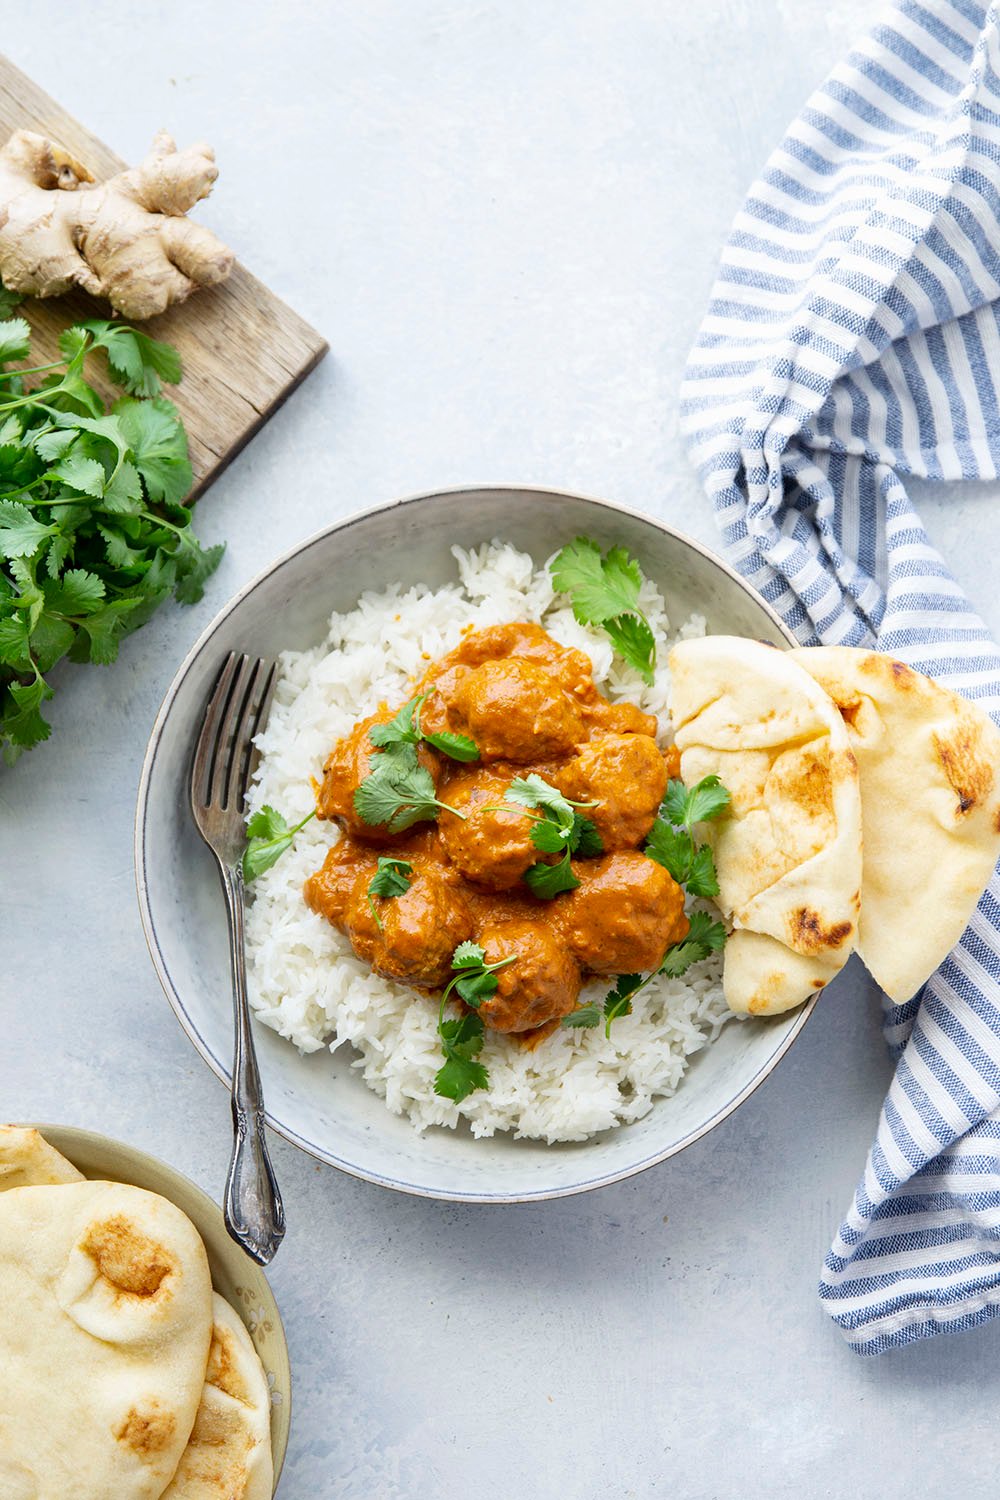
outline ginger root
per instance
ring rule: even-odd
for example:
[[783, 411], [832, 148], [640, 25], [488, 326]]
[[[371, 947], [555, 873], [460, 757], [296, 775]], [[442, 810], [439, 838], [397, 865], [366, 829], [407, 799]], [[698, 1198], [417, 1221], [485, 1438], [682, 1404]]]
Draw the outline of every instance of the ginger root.
[[209, 193], [218, 173], [211, 148], [201, 144], [179, 152], [168, 133], [159, 132], [144, 163], [97, 185], [88, 171], [59, 146], [36, 133], [17, 130], [0, 152], [0, 280], [8, 290], [40, 297], [59, 295], [77, 286], [106, 300], [131, 322], [153, 317], [199, 288], [217, 284], [228, 276], [235, 258], [214, 234], [186, 218], [186, 212]]

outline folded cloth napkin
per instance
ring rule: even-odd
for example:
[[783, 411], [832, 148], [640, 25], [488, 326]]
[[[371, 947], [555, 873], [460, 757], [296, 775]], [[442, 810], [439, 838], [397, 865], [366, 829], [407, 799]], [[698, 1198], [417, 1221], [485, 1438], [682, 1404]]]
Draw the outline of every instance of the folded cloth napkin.
[[[771, 159], [736, 221], [683, 384], [684, 426], [736, 566], [785, 619], [800, 641], [877, 646], [978, 702], [1000, 723], [1000, 654], [924, 531], [904, 488], [904, 477], [996, 479], [1000, 460], [1000, 8], [959, 0], [898, 4], [814, 95]], [[959, 946], [913, 1000], [901, 1006], [884, 1001], [884, 1029], [898, 1064], [861, 1182], [823, 1268], [819, 1296], [856, 1351], [873, 1355], [934, 1333], [967, 1329], [1000, 1312], [1000, 876], [995, 874]]]

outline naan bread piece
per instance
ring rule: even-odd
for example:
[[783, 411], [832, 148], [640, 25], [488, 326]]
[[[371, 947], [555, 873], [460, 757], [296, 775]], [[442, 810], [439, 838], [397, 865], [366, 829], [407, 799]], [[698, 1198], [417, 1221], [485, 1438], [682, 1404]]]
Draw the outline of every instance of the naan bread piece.
[[901, 1004], [915, 993], [959, 941], [1000, 856], [1000, 732], [983, 710], [900, 662], [874, 652], [848, 647], [800, 648], [790, 653], [830, 696], [843, 716], [859, 767], [865, 856], [858, 951], [873, 977], [892, 1000]]
[[57, 1186], [20, 1187], [0, 1194], [0, 1467], [9, 1494], [40, 1500], [158, 1500], [174, 1474], [189, 1437], [203, 1390], [213, 1323], [211, 1282], [203, 1243], [189, 1219], [165, 1199], [132, 1186], [88, 1181]]
[[[34, 1129], [3, 1124], [0, 1128], [0, 1192], [24, 1186], [56, 1185], [82, 1181], [84, 1176], [65, 1158], [44, 1140], [40, 1133]], [[0, 1495], [6, 1493], [0, 1488]]]
[[273, 1478], [270, 1426], [270, 1395], [264, 1370], [245, 1325], [228, 1303], [216, 1293], [213, 1298], [214, 1326], [206, 1380], [191, 1436], [174, 1478], [164, 1494], [164, 1500], [272, 1500]]
[[843, 721], [827, 695], [789, 654], [751, 640], [723, 635], [679, 642], [670, 652], [671, 708], [684, 782], [690, 787], [709, 774], [717, 774], [732, 795], [731, 809], [703, 831], [713, 845], [720, 887], [719, 905], [734, 926], [725, 949], [724, 988], [728, 1005], [739, 1014], [770, 1015], [795, 1007], [831, 980], [845, 963], [857, 940], [862, 858], [860, 799], [857, 768]]

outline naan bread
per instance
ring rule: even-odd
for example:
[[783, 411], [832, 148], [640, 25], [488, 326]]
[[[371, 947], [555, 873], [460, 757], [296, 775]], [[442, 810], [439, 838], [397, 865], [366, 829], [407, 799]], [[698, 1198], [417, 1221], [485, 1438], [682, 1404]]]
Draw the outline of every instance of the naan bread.
[[270, 1432], [270, 1395], [264, 1371], [245, 1325], [228, 1303], [215, 1293], [213, 1334], [205, 1385], [189, 1442], [174, 1478], [164, 1494], [164, 1500], [272, 1500], [273, 1474]]
[[734, 927], [725, 949], [724, 986], [728, 1004], [736, 1013], [773, 1014], [795, 1007], [832, 979], [845, 963], [856, 941], [862, 872], [861, 817], [857, 768], [843, 721], [827, 695], [789, 654], [743, 637], [710, 636], [678, 643], [670, 653], [671, 707], [684, 782], [690, 786], [714, 772], [733, 796], [730, 811], [703, 829], [714, 848], [720, 888], [719, 905]]
[[193, 1225], [176, 1207], [158, 1196], [127, 1185], [86, 1181], [57, 1186], [21, 1187], [0, 1193], [0, 1495], [35, 1500], [158, 1500], [173, 1476], [190, 1435], [204, 1385], [213, 1322], [211, 1281], [204, 1247]]
[[56, 1185], [82, 1181], [84, 1176], [65, 1158], [44, 1140], [37, 1130], [4, 1124], [0, 1129], [0, 1192], [24, 1186]]
[[957, 944], [1000, 857], [1000, 731], [980, 708], [903, 664], [878, 653], [847, 647], [801, 648], [790, 653], [834, 701], [844, 719], [859, 768], [865, 855], [858, 952], [878, 984], [897, 1004], [909, 999]]

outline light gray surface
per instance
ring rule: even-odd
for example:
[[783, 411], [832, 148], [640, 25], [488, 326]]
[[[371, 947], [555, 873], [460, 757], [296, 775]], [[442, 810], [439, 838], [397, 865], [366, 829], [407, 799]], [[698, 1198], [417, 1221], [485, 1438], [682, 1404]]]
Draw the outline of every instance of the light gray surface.
[[[333, 354], [232, 467], [202, 505], [201, 532], [230, 542], [226, 561], [202, 606], [164, 611], [113, 667], [65, 674], [53, 711], [56, 739], [0, 779], [0, 877], [3, 883], [3, 1113], [100, 1128], [156, 1153], [218, 1193], [227, 1158], [227, 1097], [183, 1037], [156, 984], [141, 938], [131, 879], [131, 818], [143, 742], [176, 662], [224, 599], [279, 551], [336, 515], [405, 492], [463, 482], [515, 480], [575, 488], [647, 507], [709, 542], [714, 527], [676, 435], [676, 387], [726, 229], [746, 187], [793, 113], [871, 10], [862, 0], [586, 0], [548, 4], [405, 0], [244, 6], [218, 0], [162, 5], [38, 0], [5, 16], [4, 50], [117, 149], [135, 158], [159, 124], [216, 144], [223, 176], [201, 217], [330, 338]], [[511, 1211], [408, 1200], [343, 1177], [276, 1142], [291, 1229], [271, 1277], [287, 1323], [298, 1384], [283, 1500], [417, 1500], [473, 1493], [485, 1500], [677, 1495], [692, 1500], [769, 1497], [994, 1495], [998, 1460], [996, 1328], [919, 1345], [865, 1364], [844, 1348], [815, 1302], [817, 1266], [859, 1174], [888, 1074], [873, 1003], [852, 974], [828, 995], [775, 1077], [709, 1138], [641, 1178], [587, 1197]], [[931, 531], [997, 630], [997, 487], [920, 499]]]

